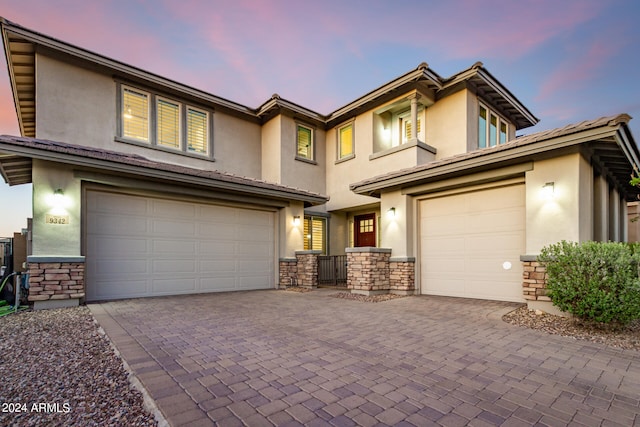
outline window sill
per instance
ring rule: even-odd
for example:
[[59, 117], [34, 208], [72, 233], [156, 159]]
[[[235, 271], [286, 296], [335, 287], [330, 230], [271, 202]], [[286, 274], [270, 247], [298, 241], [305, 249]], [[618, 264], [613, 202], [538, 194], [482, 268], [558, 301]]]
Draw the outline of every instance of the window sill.
[[369, 156], [369, 160], [372, 160], [389, 155], [402, 151], [416, 147], [429, 152], [436, 155], [437, 149], [429, 145], [416, 139], [413, 139], [406, 143], [387, 149], [374, 153]]
[[216, 161], [213, 157], [207, 154], [198, 154], [170, 148], [143, 142], [116, 136], [114, 139], [115, 142], [128, 144], [146, 148], [149, 149], [168, 153], [187, 157], [210, 161]]
[[317, 165], [318, 163], [314, 160], [301, 157], [296, 156], [295, 159], [295, 160], [299, 161], [313, 165]]
[[346, 156], [336, 160], [335, 163], [336, 164], [342, 163], [350, 160], [354, 158], [355, 158], [355, 154], [350, 154], [352, 155]]

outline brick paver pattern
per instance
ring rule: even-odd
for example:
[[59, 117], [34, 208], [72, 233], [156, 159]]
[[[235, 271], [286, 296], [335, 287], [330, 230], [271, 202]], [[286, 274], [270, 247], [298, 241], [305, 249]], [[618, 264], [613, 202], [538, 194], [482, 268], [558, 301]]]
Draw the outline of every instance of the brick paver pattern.
[[171, 425], [270, 426], [350, 426], [354, 425], [455, 426], [472, 425], [627, 426], [640, 425], [640, 353], [544, 333], [503, 323], [499, 317], [517, 305], [508, 303], [418, 295], [374, 304], [330, 297], [332, 289], [303, 293], [271, 290], [129, 300], [89, 305], [95, 316]]

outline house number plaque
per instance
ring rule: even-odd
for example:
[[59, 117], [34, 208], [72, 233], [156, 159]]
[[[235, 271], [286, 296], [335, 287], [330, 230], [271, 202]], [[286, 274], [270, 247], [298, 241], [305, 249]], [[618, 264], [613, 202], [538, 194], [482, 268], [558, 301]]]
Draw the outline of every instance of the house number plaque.
[[45, 222], [48, 224], [69, 224], [70, 220], [68, 215], [64, 216], [58, 215], [53, 215], [47, 214], [45, 217]]

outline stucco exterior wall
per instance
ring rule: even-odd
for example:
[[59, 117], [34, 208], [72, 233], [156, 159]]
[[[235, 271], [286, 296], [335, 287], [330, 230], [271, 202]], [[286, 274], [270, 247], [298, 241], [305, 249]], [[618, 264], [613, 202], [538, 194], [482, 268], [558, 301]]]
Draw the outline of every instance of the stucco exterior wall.
[[437, 148], [436, 159], [440, 159], [467, 152], [467, 140], [478, 140], [468, 138], [467, 131], [471, 124], [476, 124], [469, 121], [469, 98], [474, 96], [465, 89], [444, 98], [440, 99], [433, 105], [426, 109], [426, 143]]
[[296, 143], [297, 137], [297, 123], [293, 118], [286, 116], [282, 116], [281, 121], [281, 133], [280, 137], [281, 155], [280, 159], [281, 165], [281, 184], [305, 189], [323, 194], [326, 194], [326, 168], [325, 131], [306, 123], [301, 123], [313, 129], [314, 161], [310, 162], [296, 159], [297, 149]]
[[213, 152], [215, 161], [145, 147], [116, 141], [117, 131], [117, 85], [113, 77], [56, 60], [43, 54], [36, 54], [36, 100], [38, 113], [36, 117], [36, 137], [109, 150], [137, 154], [153, 160], [171, 163], [202, 169], [214, 169], [254, 178], [261, 178], [261, 128], [259, 124], [237, 118], [219, 111], [213, 112]]
[[[535, 161], [533, 170], [526, 172], [526, 255], [537, 255], [544, 246], [563, 240], [580, 242], [592, 239], [593, 221], [593, 173], [589, 164], [580, 154], [576, 153], [551, 159]], [[544, 196], [543, 185], [554, 182], [554, 197], [549, 199]]]
[[282, 170], [281, 159], [281, 146], [280, 142], [281, 128], [281, 116], [279, 115], [266, 122], [263, 126], [261, 135], [262, 163], [262, 179], [271, 182], [277, 183], [281, 182], [281, 174]]
[[[73, 170], [69, 167], [62, 165], [34, 159], [32, 172], [33, 180], [33, 190], [32, 255], [37, 256], [81, 256], [81, 182], [73, 177]], [[53, 194], [58, 188], [64, 191], [64, 200], [62, 206], [56, 206], [53, 200]], [[47, 214], [63, 217], [69, 217], [65, 224], [47, 222]]]
[[[414, 204], [413, 197], [403, 194], [400, 190], [383, 193], [381, 199], [380, 214], [380, 246], [386, 248], [392, 248], [391, 257], [414, 257], [414, 237], [416, 232], [414, 224]], [[394, 207], [394, 213], [392, 216], [388, 211]]]

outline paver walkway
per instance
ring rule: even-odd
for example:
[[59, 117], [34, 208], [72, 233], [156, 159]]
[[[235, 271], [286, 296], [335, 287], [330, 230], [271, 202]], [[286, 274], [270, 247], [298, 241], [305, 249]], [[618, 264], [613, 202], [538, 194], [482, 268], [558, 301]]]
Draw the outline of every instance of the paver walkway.
[[623, 350], [521, 328], [501, 322], [500, 316], [515, 306], [507, 303], [437, 297], [407, 297], [379, 303], [366, 303], [330, 297], [334, 290], [322, 290], [306, 293], [273, 290], [130, 300], [90, 305], [91, 310], [171, 425], [208, 426], [383, 425], [430, 426], [546, 425], [625, 426], [640, 425], [640, 352]]

